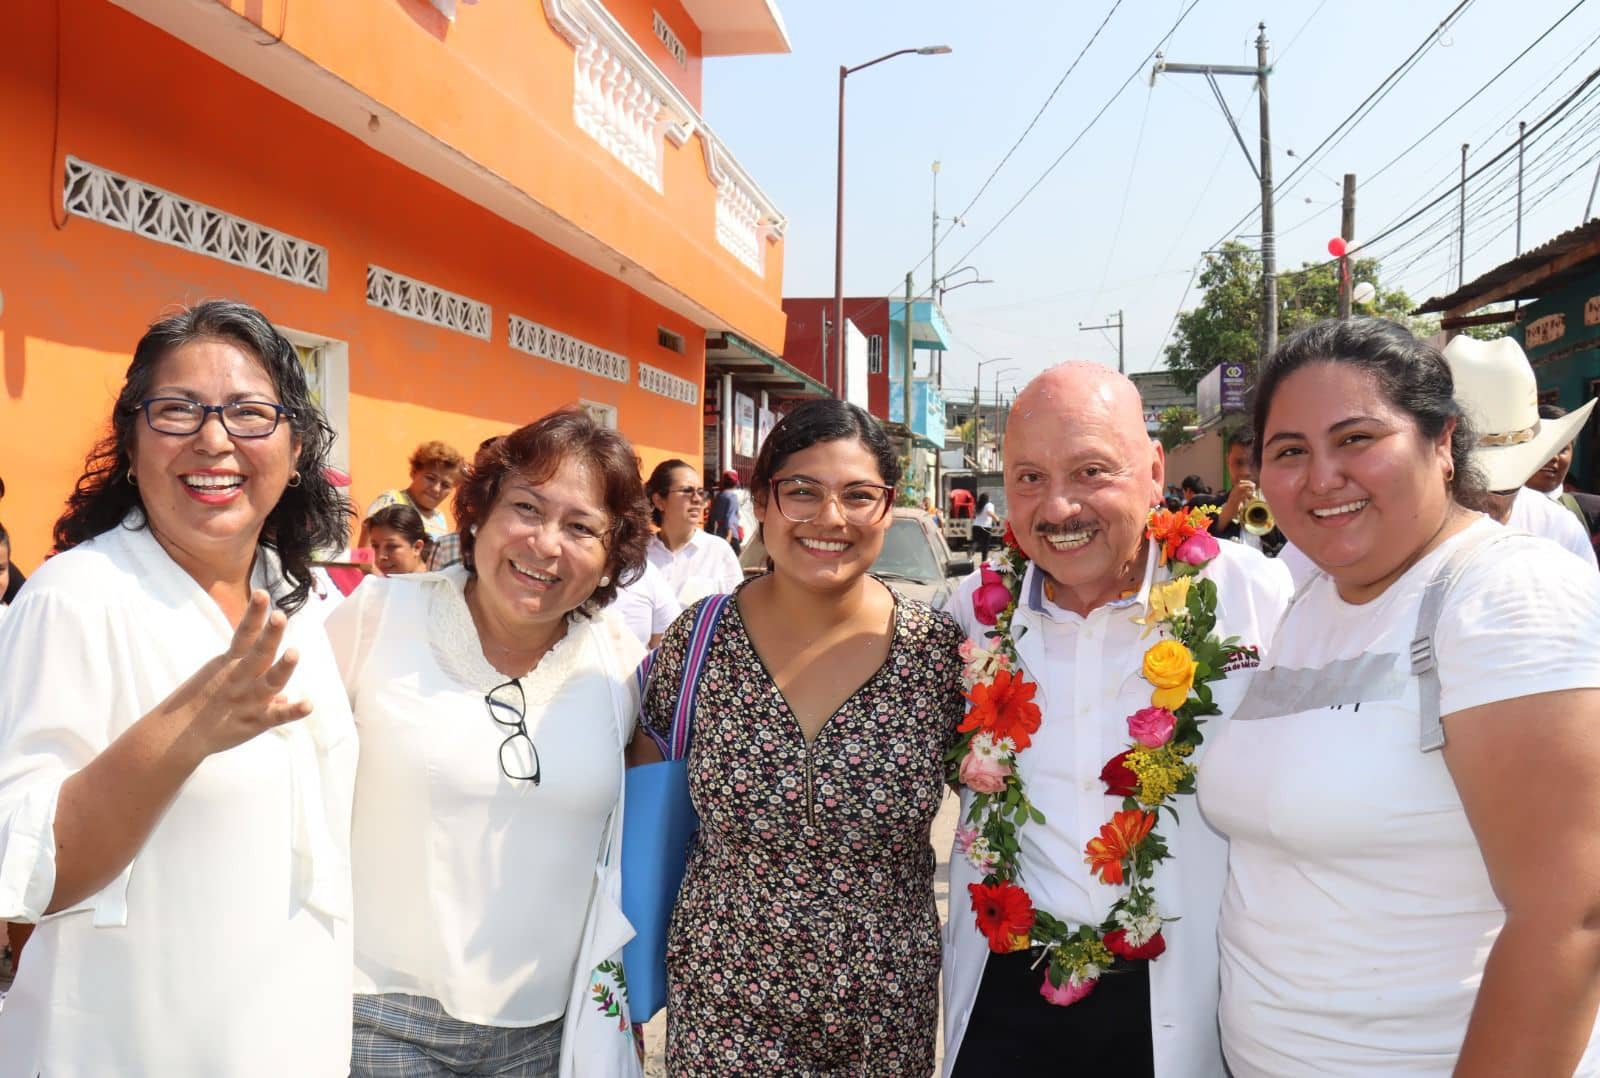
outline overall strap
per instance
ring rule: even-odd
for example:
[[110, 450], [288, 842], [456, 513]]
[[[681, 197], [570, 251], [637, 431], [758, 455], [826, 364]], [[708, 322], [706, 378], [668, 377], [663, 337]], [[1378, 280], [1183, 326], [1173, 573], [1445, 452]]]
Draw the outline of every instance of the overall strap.
[[1459, 578], [1480, 553], [1516, 533], [1504, 528], [1493, 530], [1472, 529], [1464, 534], [1437, 568], [1424, 590], [1411, 651], [1411, 671], [1419, 680], [1419, 709], [1420, 717], [1419, 750], [1424, 753], [1442, 749], [1446, 741], [1441, 712], [1441, 684], [1437, 665], [1434, 638], [1446, 599]]
[[669, 759], [682, 759], [687, 755], [698, 695], [700, 674], [705, 663], [714, 631], [725, 608], [733, 599], [732, 594], [719, 594], [707, 598], [696, 611], [684, 660], [682, 679], [672, 726]]

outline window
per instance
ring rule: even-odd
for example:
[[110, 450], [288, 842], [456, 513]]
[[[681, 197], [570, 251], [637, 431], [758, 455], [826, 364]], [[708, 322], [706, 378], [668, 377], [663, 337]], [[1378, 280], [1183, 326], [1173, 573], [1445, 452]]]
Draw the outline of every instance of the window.
[[867, 361], [869, 374], [879, 374], [883, 372], [883, 360], [882, 351], [883, 339], [881, 335], [874, 335], [867, 338]]
[[683, 336], [658, 326], [658, 344], [663, 348], [679, 354], [685, 354], [685, 342]]
[[655, 35], [680, 66], [687, 67], [687, 52], [680, 40], [663, 17], [659, 12], [653, 12], [653, 30]]
[[347, 343], [279, 326], [280, 330], [293, 346], [304, 368], [312, 401], [321, 409], [336, 435], [327, 463], [347, 473], [350, 468], [349, 439], [349, 363]]

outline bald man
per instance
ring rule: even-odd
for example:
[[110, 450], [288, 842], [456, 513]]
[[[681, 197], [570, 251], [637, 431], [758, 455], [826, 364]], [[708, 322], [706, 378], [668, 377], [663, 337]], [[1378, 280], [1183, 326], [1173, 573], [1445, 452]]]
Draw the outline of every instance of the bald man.
[[[1009, 520], [1029, 563], [1011, 630], [1026, 678], [1035, 682], [1043, 723], [1016, 765], [1030, 799], [1047, 820], [1020, 828], [1020, 880], [1038, 908], [1071, 925], [1100, 926], [1125, 888], [1102, 884], [1085, 865], [1084, 846], [1123, 804], [1099, 779], [1107, 761], [1130, 746], [1127, 717], [1151, 704], [1151, 685], [1140, 676], [1144, 651], [1154, 642], [1134, 620], [1145, 615], [1150, 585], [1171, 578], [1145, 535], [1146, 517], [1164, 490], [1164, 454], [1146, 433], [1138, 390], [1128, 379], [1096, 364], [1067, 362], [1035, 378], [1017, 398], [1006, 425], [1004, 475]], [[1215, 929], [1226, 870], [1226, 843], [1205, 822], [1190, 796], [1180, 796], [1177, 821], [1164, 815], [1160, 825], [1172, 855], [1154, 875], [1163, 917], [1167, 951], [1154, 961], [1119, 960], [1089, 995], [1066, 1007], [1042, 998], [1042, 949], [992, 954], [967, 905], [968, 886], [983, 878], [960, 850], [951, 853], [951, 917], [944, 960], [945, 1074], [962, 1077], [1013, 1072], [1113, 1074], [1120, 1078], [1225, 1075], [1216, 1022], [1218, 964]], [[1219, 596], [1217, 633], [1257, 649], [1212, 688], [1224, 722], [1243, 695], [1260, 654], [1292, 592], [1287, 570], [1251, 548], [1227, 542], [1201, 574], [1216, 582]], [[987, 645], [989, 628], [974, 617], [972, 576], [946, 607], [975, 642]], [[963, 791], [963, 821], [972, 792]]]

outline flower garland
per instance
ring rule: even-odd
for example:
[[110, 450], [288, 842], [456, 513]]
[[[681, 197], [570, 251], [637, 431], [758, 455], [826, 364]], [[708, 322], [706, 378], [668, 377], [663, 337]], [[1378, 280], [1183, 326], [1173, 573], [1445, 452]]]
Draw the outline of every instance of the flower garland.
[[963, 680], [971, 707], [958, 730], [962, 735], [948, 757], [950, 782], [973, 790], [972, 808], [957, 834], [957, 848], [984, 877], [968, 887], [978, 927], [997, 954], [1043, 946], [1049, 962], [1040, 993], [1052, 1003], [1067, 1006], [1089, 994], [1115, 958], [1154, 959], [1164, 952], [1163, 921], [1152, 881], [1154, 866], [1170, 856], [1166, 841], [1157, 828], [1162, 808], [1178, 819], [1172, 801], [1195, 790], [1194, 752], [1202, 742], [1203, 717], [1220, 714], [1208, 684], [1223, 679], [1228, 663], [1245, 649], [1215, 635], [1217, 596], [1215, 583], [1195, 575], [1220, 552], [1208, 529], [1212, 514], [1202, 508], [1178, 513], [1162, 509], [1151, 512], [1145, 534], [1159, 545], [1159, 565], [1171, 567], [1171, 579], [1151, 585], [1147, 611], [1137, 622], [1164, 635], [1143, 656], [1142, 674], [1153, 687], [1150, 704], [1127, 718], [1130, 745], [1107, 762], [1100, 775], [1108, 795], [1122, 798], [1121, 807], [1085, 846], [1085, 861], [1103, 884], [1128, 887], [1101, 924], [1072, 926], [1035, 907], [1018, 880], [1019, 828], [1045, 818], [1029, 801], [1016, 768], [1017, 755], [1027, 750], [1042, 721], [1034, 684], [1023, 676], [1011, 629], [1028, 560], [1007, 526], [1001, 569], [981, 566], [982, 580], [972, 598], [977, 621], [992, 626], [989, 645], [962, 644]]

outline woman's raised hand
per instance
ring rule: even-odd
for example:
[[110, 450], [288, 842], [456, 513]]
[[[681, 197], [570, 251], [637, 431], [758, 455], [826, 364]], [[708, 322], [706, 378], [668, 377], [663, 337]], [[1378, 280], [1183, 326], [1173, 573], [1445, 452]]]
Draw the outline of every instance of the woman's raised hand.
[[289, 701], [282, 693], [298, 662], [298, 655], [292, 648], [274, 661], [288, 622], [283, 612], [272, 610], [267, 592], [255, 590], [227, 651], [204, 664], [197, 672], [170, 695], [159, 710], [186, 721], [179, 740], [196, 760], [230, 749], [270, 729], [308, 716], [313, 708], [307, 700]]

